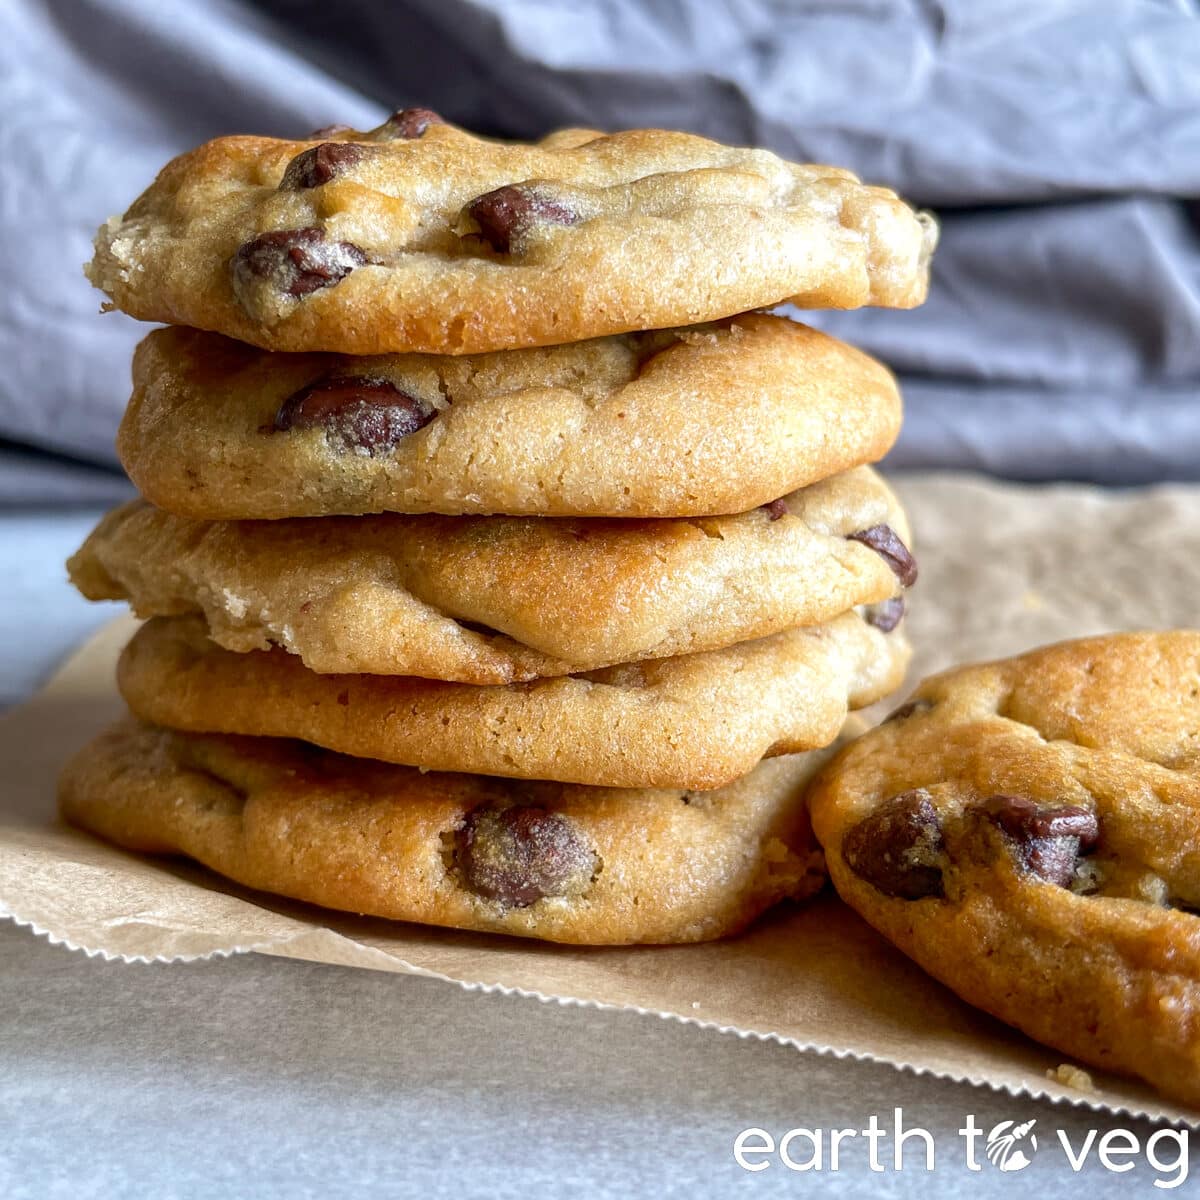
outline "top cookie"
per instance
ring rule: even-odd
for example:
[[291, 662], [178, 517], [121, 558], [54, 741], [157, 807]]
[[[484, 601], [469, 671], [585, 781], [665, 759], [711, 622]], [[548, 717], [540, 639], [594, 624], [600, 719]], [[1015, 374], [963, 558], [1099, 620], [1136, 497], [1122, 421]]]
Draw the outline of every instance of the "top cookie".
[[1200, 631], [1102, 636], [1047, 647], [1011, 660], [954, 670], [926, 681], [891, 719], [850, 746], [817, 782], [810, 796], [813, 820], [839, 894], [879, 930], [967, 1000], [1084, 1062], [1140, 1076], [1179, 1100], [1200, 1104], [1200, 772]]
[[451, 355], [562, 343], [613, 333], [702, 322], [788, 301], [804, 307], [914, 306], [924, 299], [936, 225], [885, 188], [867, 187], [845, 169], [788, 163], [768, 151], [731, 148], [688, 134], [649, 129], [608, 135], [588, 130], [562, 130], [535, 144], [502, 143], [473, 136], [422, 110], [405, 110], [372, 132], [340, 131], [302, 142], [243, 136], [217, 139], [173, 160], [127, 212], [101, 228], [87, 276], [120, 309], [138, 318], [214, 330], [268, 349], [373, 354], [411, 351]]

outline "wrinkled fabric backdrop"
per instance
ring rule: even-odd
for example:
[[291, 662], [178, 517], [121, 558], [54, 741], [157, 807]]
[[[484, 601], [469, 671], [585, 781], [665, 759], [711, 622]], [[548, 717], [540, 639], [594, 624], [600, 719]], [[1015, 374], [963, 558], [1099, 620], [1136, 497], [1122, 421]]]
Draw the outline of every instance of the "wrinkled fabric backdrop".
[[128, 204], [169, 157], [217, 134], [251, 132], [292, 137], [333, 121], [370, 128], [395, 107], [424, 104], [477, 131], [526, 138], [569, 123], [608, 128], [655, 124], [768, 147], [788, 157], [843, 164], [937, 211], [944, 225], [930, 302], [915, 312], [820, 313], [807, 318], [881, 356], [903, 377], [908, 419], [889, 465], [972, 467], [1019, 479], [1073, 478], [1124, 484], [1200, 476], [1200, 13], [1186, 0], [573, 0], [257, 0], [167, 4], [160, 0], [6, 0], [0, 7], [0, 263], [0, 502], [95, 501], [122, 494], [111, 441], [128, 393], [128, 357], [143, 328], [121, 315], [96, 316], [100, 297], [80, 274], [96, 225]]

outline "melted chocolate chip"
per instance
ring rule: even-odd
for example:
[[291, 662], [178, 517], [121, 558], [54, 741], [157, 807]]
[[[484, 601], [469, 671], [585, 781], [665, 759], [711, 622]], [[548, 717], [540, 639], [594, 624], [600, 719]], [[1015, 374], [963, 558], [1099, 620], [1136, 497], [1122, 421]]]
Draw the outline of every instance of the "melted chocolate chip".
[[436, 112], [427, 108], [415, 107], [398, 110], [392, 114], [381, 128], [380, 137], [390, 140], [395, 139], [412, 140], [420, 138], [431, 125], [445, 124], [444, 119]]
[[773, 522], [777, 521], [788, 514], [789, 510], [784, 500], [780, 498], [762, 506], [768, 514], [770, 521]]
[[352, 271], [367, 262], [367, 257], [359, 247], [344, 241], [328, 241], [320, 228], [310, 227], [299, 229], [267, 232], [243, 244], [234, 255], [232, 266], [235, 290], [251, 288], [255, 280], [269, 280], [280, 292], [293, 297], [300, 297], [337, 283]]
[[852, 871], [886, 896], [908, 900], [943, 896], [942, 866], [943, 842], [939, 818], [928, 793], [919, 789], [900, 794], [886, 801], [874, 812], [849, 830], [843, 839], [842, 856]]
[[457, 836], [456, 863], [467, 886], [476, 893], [510, 907], [526, 907], [547, 896], [556, 896], [579, 890], [589, 882], [595, 870], [595, 856], [582, 842], [568, 819], [536, 806], [493, 807], [484, 805], [469, 813]]
[[887, 716], [883, 723], [904, 720], [918, 713], [929, 711], [933, 706], [932, 700], [924, 699], [916, 699], [908, 702], [900, 706]]
[[479, 196], [467, 206], [466, 213], [479, 226], [479, 235], [498, 253], [507, 253], [524, 238], [535, 225], [545, 223], [571, 226], [579, 220], [579, 215], [565, 203], [548, 196], [527, 185], [509, 185]]
[[1003, 833], [1018, 862], [1026, 869], [1046, 882], [1065, 887], [1071, 883], [1080, 853], [1094, 848], [1098, 838], [1098, 823], [1094, 813], [1083, 807], [1072, 805], [1052, 807], [1043, 806], [1025, 798], [1009, 795], [996, 795], [983, 802], [982, 811]]
[[904, 543], [891, 527], [885, 524], [879, 524], [847, 535], [851, 540], [855, 540], [875, 550], [889, 565], [904, 587], [910, 587], [916, 582], [918, 575], [917, 563]]
[[273, 424], [276, 431], [322, 427], [345, 448], [369, 453], [390, 450], [401, 440], [421, 429], [437, 416], [436, 408], [402, 390], [388, 380], [367, 377], [335, 376], [317, 382], [292, 395], [281, 406]]
[[905, 602], [903, 597], [894, 597], [882, 602], [868, 606], [865, 611], [865, 618], [867, 622], [885, 633], [893, 631], [900, 623], [905, 613]]
[[324, 142], [301, 153], [290, 162], [279, 185], [280, 191], [308, 189], [324, 185], [359, 162], [363, 154], [362, 146], [353, 142]]
[[1026, 798], [1002, 794], [991, 797], [985, 804], [985, 808], [996, 823], [1014, 836], [1019, 834], [1035, 838], [1077, 837], [1086, 848], [1092, 848], [1098, 838], [1098, 824], [1094, 813], [1081, 806], [1071, 805], [1044, 807]]

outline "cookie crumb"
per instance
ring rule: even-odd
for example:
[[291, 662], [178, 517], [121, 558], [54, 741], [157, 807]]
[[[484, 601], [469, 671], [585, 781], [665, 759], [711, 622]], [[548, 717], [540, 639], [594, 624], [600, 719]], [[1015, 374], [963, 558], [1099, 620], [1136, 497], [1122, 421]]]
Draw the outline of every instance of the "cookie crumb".
[[226, 612], [232, 619], [240, 621], [245, 618], [249, 609], [249, 605], [246, 599], [236, 594], [230, 588], [224, 588], [221, 592], [222, 598]]
[[1053, 1069], [1046, 1071], [1046, 1078], [1082, 1092], [1096, 1092], [1097, 1090], [1090, 1074], [1086, 1071], [1071, 1064], [1064, 1063]]

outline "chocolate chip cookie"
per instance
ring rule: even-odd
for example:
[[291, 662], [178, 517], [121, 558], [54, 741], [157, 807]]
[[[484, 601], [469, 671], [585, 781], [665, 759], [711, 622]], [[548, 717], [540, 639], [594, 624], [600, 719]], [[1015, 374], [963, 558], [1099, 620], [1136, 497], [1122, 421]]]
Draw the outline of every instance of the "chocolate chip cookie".
[[[827, 620], [861, 604], [872, 622], [889, 629], [903, 612], [902, 589], [914, 570], [903, 511], [881, 478], [868, 468], [860, 468], [795, 493], [769, 507], [730, 517], [635, 521], [393, 515], [250, 522], [201, 522], [175, 516], [138, 500], [107, 515], [68, 564], [72, 580], [88, 598], [129, 600], [139, 617], [203, 613], [210, 637], [236, 652], [283, 646], [316, 672], [414, 675], [480, 685], [508, 683], [708, 650]], [[896, 540], [890, 548], [868, 543], [879, 536]]]
[[718, 650], [512, 685], [484, 687], [399, 676], [315, 674], [285, 650], [230, 652], [210, 641], [200, 618], [155, 618], [135, 635], [119, 661], [118, 686], [131, 709], [142, 720], [180, 730], [299, 738], [343, 753], [432, 769], [623, 787], [720, 787], [752, 769], [762, 757], [824, 747], [836, 737], [849, 709], [870, 704], [899, 686], [910, 653], [901, 631], [885, 633], [850, 612], [824, 625], [789, 631]]
[[1139, 1076], [1180, 1101], [1200, 1104], [1200, 779], [1200, 632], [1118, 634], [1053, 645], [1011, 660], [953, 670], [925, 681], [892, 718], [846, 749], [815, 782], [811, 797], [814, 826], [839, 893], [885, 936], [969, 1002], [1087, 1064]]
[[614, 134], [569, 129], [531, 145], [486, 140], [410, 109], [368, 133], [343, 130], [300, 142], [254, 137], [221, 137], [171, 161], [126, 213], [101, 228], [87, 275], [119, 309], [141, 319], [216, 331], [268, 349], [371, 355], [395, 352], [459, 354], [562, 343], [614, 333], [703, 322], [790, 300], [805, 307], [912, 306], [923, 301], [937, 226], [885, 188], [864, 186], [853, 174], [833, 167], [791, 164], [764, 150], [732, 149], [693, 135], [648, 129]]
[[185, 854], [244, 885], [354, 913], [580, 944], [695, 942], [735, 933], [766, 909], [785, 898], [802, 899], [819, 889], [825, 877], [802, 797], [806, 781], [828, 751], [769, 760], [735, 783], [714, 792], [621, 790], [437, 773], [350, 758], [291, 741], [180, 734], [126, 720], [92, 742], [69, 763], [60, 781], [60, 806], [66, 819], [129, 849], [158, 854]]
[[888, 370], [850, 346], [784, 318], [751, 314], [704, 328], [618, 336], [567, 346], [458, 358], [411, 355], [355, 359], [343, 355], [272, 355], [214, 335], [181, 329], [155, 331], [139, 347], [134, 358], [134, 394], [118, 435], [119, 457], [142, 494], [163, 509], [201, 519], [274, 518], [381, 512], [639, 517], [698, 516], [744, 511], [842, 471], [882, 458], [900, 430], [901, 401]]

